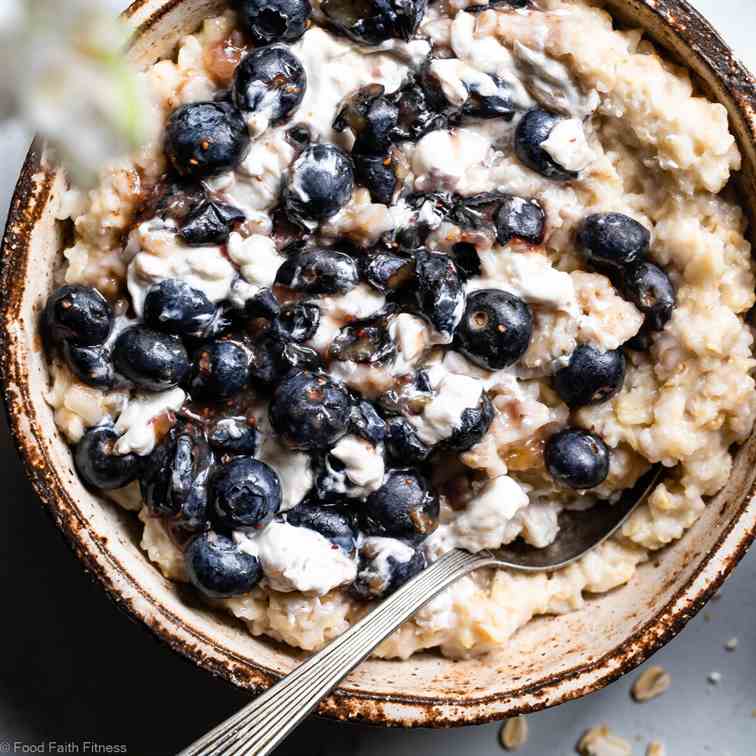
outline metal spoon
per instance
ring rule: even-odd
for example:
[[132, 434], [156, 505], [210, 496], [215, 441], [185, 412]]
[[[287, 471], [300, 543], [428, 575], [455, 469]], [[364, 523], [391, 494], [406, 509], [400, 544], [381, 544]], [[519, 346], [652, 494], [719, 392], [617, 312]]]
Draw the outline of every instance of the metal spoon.
[[265, 756], [273, 751], [297, 725], [312, 712], [323, 698], [388, 636], [432, 598], [461, 577], [479, 568], [503, 568], [523, 572], [556, 571], [576, 561], [609, 538], [647, 497], [660, 478], [662, 468], [655, 466], [613, 505], [606, 504], [582, 511], [566, 511], [561, 514], [559, 535], [554, 543], [542, 550], [518, 543], [495, 550], [474, 554], [458, 549], [448, 552], [383, 602], [345, 633], [336, 639], [240, 711], [181, 752], [178, 756]]

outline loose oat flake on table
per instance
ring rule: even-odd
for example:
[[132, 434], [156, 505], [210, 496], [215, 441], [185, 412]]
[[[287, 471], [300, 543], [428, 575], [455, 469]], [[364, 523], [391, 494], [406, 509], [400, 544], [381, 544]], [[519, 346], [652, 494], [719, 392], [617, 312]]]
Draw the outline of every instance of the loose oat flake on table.
[[521, 715], [507, 720], [502, 726], [500, 730], [500, 742], [504, 749], [510, 751], [514, 751], [518, 750], [524, 746], [528, 739], [528, 732], [529, 728], [527, 719]]
[[632, 746], [628, 741], [612, 732], [606, 724], [592, 728], [584, 733], [579, 742], [577, 748], [578, 753], [582, 756], [632, 756]]
[[723, 107], [697, 94], [686, 71], [670, 63], [637, 30], [615, 27], [608, 13], [582, 0], [536, 0], [527, 3], [391, 2], [363, 18], [346, 15], [338, 2], [284, 2], [274, 31], [251, 0], [241, 0], [181, 40], [174, 54], [144, 71], [163, 133], [130, 160], [104, 166], [99, 187], [88, 194], [71, 187], [56, 212], [73, 230], [45, 316], [52, 379], [47, 397], [84, 483], [138, 514], [144, 551], [168, 579], [192, 583], [206, 600], [238, 617], [251, 631], [308, 650], [319, 648], [432, 561], [455, 546], [477, 551], [521, 539], [536, 549], [554, 542], [564, 509], [609, 506], [655, 463], [666, 466], [665, 479], [615, 537], [554, 576], [482, 571], [463, 579], [426, 606], [376, 650], [380, 657], [403, 658], [430, 647], [463, 658], [500, 646], [534, 616], [580, 609], [585, 597], [621, 587], [652, 553], [682, 536], [729, 477], [732, 446], [750, 435], [756, 414], [753, 338], [745, 317], [754, 303], [754, 276], [744, 214], [728, 184], [741, 159]]
[[651, 666], [646, 669], [637, 677], [632, 686], [631, 690], [631, 694], [635, 701], [640, 702], [646, 702], [658, 697], [667, 691], [671, 684], [671, 677], [667, 671], [661, 666]]

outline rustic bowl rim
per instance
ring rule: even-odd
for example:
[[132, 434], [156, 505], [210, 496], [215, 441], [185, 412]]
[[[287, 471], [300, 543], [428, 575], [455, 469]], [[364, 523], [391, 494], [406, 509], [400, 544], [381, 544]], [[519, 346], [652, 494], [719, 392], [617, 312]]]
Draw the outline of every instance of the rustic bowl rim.
[[[714, 546], [702, 558], [697, 568], [666, 604], [633, 635], [604, 656], [507, 695], [513, 700], [505, 715], [493, 708], [502, 695], [455, 700], [381, 695], [338, 690], [334, 694], [335, 705], [320, 708], [319, 714], [332, 719], [354, 719], [382, 725], [449, 727], [478, 724], [563, 703], [601, 689], [640, 664], [676, 636], [716, 592], [747, 551], [756, 536], [756, 524], [747, 524], [756, 507], [756, 488], [754, 484]], [[230, 656], [222, 663], [162, 623], [153, 621], [144, 607], [125, 595], [119, 583], [117, 563], [108, 563], [99, 552], [102, 543], [92, 543], [81, 537], [80, 526], [66, 506], [66, 490], [29, 429], [37, 424], [19, 360], [13, 350], [12, 324], [18, 320], [24, 287], [15, 285], [36, 225], [52, 189], [53, 175], [43, 164], [43, 146], [37, 138], [31, 146], [14, 193], [0, 253], [0, 286], [5, 295], [0, 305], [0, 376], [10, 431], [33, 487], [80, 560], [117, 604], [161, 640], [199, 666], [237, 686], [261, 690], [272, 684], [269, 676], [251, 673], [244, 680]], [[730, 94], [752, 138], [756, 142], [756, 81], [707, 20], [684, 0], [634, 0], [660, 19], [662, 25], [687, 47]], [[154, 21], [185, 0], [165, 0], [158, 12], [139, 25], [136, 37], [148, 30]], [[151, 0], [137, 0], [123, 14], [129, 20]], [[543, 694], [543, 702], [517, 705], [517, 698]], [[366, 704], [371, 701], [385, 702], [391, 701], [391, 713]], [[426, 717], [417, 717], [416, 708], [426, 709]]]

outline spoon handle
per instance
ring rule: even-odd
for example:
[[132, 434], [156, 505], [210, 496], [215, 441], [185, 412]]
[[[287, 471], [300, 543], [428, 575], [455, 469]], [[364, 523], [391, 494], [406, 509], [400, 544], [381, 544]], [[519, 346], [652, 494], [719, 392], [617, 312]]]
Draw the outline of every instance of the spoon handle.
[[357, 623], [236, 714], [181, 752], [178, 756], [265, 756], [273, 751], [298, 724], [315, 710], [321, 700], [386, 638], [416, 611], [445, 588], [469, 572], [495, 563], [494, 557], [484, 552], [476, 555], [453, 549], [406, 584]]

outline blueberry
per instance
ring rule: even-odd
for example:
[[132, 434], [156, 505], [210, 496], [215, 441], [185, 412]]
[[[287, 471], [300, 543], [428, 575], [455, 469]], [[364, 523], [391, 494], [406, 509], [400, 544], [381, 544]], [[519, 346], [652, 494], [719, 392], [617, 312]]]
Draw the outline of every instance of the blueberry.
[[461, 109], [464, 115], [476, 118], [488, 119], [501, 118], [506, 121], [511, 121], [515, 113], [515, 107], [511, 98], [511, 88], [504, 80], [492, 75], [491, 79], [496, 87], [496, 94], [481, 94], [479, 84], [468, 84], [468, 98]]
[[154, 515], [171, 520], [173, 524], [186, 533], [199, 532], [206, 529], [208, 516], [208, 482], [213, 462], [213, 457], [203, 433], [194, 425], [182, 423], [173, 427], [145, 462], [140, 481], [141, 492], [145, 502]]
[[378, 156], [353, 154], [353, 158], [355, 170], [355, 178], [358, 184], [369, 190], [372, 202], [389, 206], [393, 204], [393, 198], [399, 182], [395, 172], [392, 159], [389, 155], [383, 156]]
[[621, 213], [591, 214], [585, 219], [578, 230], [577, 241], [587, 259], [597, 265], [622, 270], [642, 260], [648, 252], [651, 235], [647, 229], [635, 220]]
[[255, 425], [250, 423], [246, 417], [222, 417], [212, 422], [208, 429], [208, 441], [211, 448], [217, 453], [223, 455], [231, 455], [252, 456], [256, 453], [259, 443], [259, 433]]
[[596, 435], [583, 430], [569, 428], [551, 436], [546, 443], [545, 452], [545, 459], [547, 470], [556, 481], [568, 487], [578, 490], [590, 489], [599, 485], [608, 477], [610, 458], [610, 452], [603, 440]]
[[411, 258], [387, 252], [379, 252], [368, 257], [363, 268], [366, 280], [378, 290], [383, 292], [395, 290], [411, 282], [415, 272], [415, 261]]
[[340, 211], [351, 199], [354, 186], [354, 166], [348, 155], [340, 148], [331, 144], [315, 144], [306, 148], [291, 168], [284, 192], [285, 206], [290, 218], [304, 223], [325, 221]]
[[430, 490], [426, 481], [419, 473], [412, 469], [398, 469], [387, 472], [382, 486], [367, 497], [359, 513], [361, 529], [368, 536], [388, 536], [416, 541], [422, 541], [438, 527], [439, 500]]
[[113, 323], [113, 311], [106, 299], [94, 288], [77, 285], [66, 285], [55, 291], [49, 298], [46, 305], [44, 318], [46, 327], [51, 338], [56, 342], [67, 340], [78, 346], [93, 346], [103, 344], [109, 336]]
[[553, 380], [554, 387], [560, 397], [570, 408], [574, 408], [606, 402], [620, 391], [624, 382], [626, 366], [626, 360], [622, 350], [602, 351], [590, 345], [579, 345], [570, 357], [569, 363], [555, 374]]
[[576, 179], [579, 174], [574, 171], [567, 170], [553, 159], [541, 146], [546, 141], [553, 130], [562, 119], [558, 116], [537, 108], [533, 108], [524, 115], [516, 128], [514, 140], [515, 152], [520, 161], [533, 170], [546, 178], [556, 181], [570, 181]]
[[343, 294], [354, 288], [360, 280], [357, 265], [353, 258], [346, 254], [329, 248], [312, 248], [301, 251], [287, 258], [279, 268], [276, 275], [276, 283], [302, 293], [319, 295], [326, 294]]
[[444, 441], [444, 447], [457, 452], [467, 451], [481, 440], [490, 427], [495, 415], [495, 411], [490, 399], [484, 391], [478, 406], [473, 408], [467, 408], [462, 412], [460, 425], [449, 438]]
[[384, 86], [372, 84], [362, 88], [348, 98], [334, 122], [334, 127], [338, 132], [350, 127], [356, 139], [352, 151], [353, 155], [381, 157], [386, 155], [392, 143], [394, 132], [398, 122], [399, 112], [397, 105], [384, 96]]
[[635, 304], [638, 309], [645, 314], [645, 323], [648, 329], [655, 331], [661, 331], [669, 321], [676, 304], [676, 294], [674, 286], [666, 272], [651, 262], [641, 262], [632, 266], [623, 276], [623, 292], [628, 299]]
[[117, 383], [112, 358], [111, 349], [107, 346], [76, 346], [66, 340], [63, 344], [63, 356], [71, 372], [82, 382], [88, 385], [105, 390], [112, 388]]
[[229, 340], [216, 340], [198, 349], [192, 356], [192, 368], [188, 378], [188, 388], [194, 398], [216, 400], [227, 399], [239, 393], [246, 388], [250, 378], [249, 355], [245, 347], [237, 342]]
[[235, 72], [233, 87], [233, 96], [236, 106], [244, 113], [258, 113], [268, 117], [272, 125], [278, 125], [290, 118], [300, 105], [304, 97], [307, 85], [307, 75], [301, 62], [285, 45], [277, 44], [255, 49], [243, 58]]
[[229, 537], [213, 532], [208, 532], [200, 535], [191, 542], [187, 549], [185, 556], [187, 571], [191, 581], [203, 594], [215, 598], [225, 598], [249, 593], [260, 581], [263, 576], [262, 568], [257, 557], [243, 550]]
[[243, 211], [231, 205], [215, 201], [208, 200], [198, 206], [187, 215], [179, 231], [179, 236], [188, 244], [192, 246], [217, 245], [225, 244], [228, 240], [231, 232], [236, 224], [243, 223], [247, 217]]
[[190, 365], [186, 349], [177, 337], [151, 330], [143, 326], [133, 326], [123, 331], [116, 340], [113, 352], [113, 359], [116, 371], [142, 389], [158, 392], [175, 387], [182, 381], [189, 371]]
[[407, 84], [394, 95], [393, 100], [398, 108], [398, 120], [394, 132], [394, 141], [416, 141], [432, 131], [446, 129], [449, 124], [448, 116], [440, 110], [444, 109], [445, 103], [440, 103], [419, 79], [410, 79]]
[[329, 357], [341, 361], [352, 361], [357, 363], [378, 364], [385, 362], [394, 357], [396, 351], [396, 347], [383, 320], [378, 320], [374, 322], [344, 326], [333, 340], [329, 350]]
[[282, 499], [281, 485], [278, 476], [273, 469], [266, 464], [250, 457], [238, 457], [215, 469], [210, 479], [209, 500], [211, 516], [221, 527], [229, 529], [244, 528], [261, 529], [271, 521], [280, 508]]
[[397, 38], [409, 41], [417, 30], [427, 8], [427, 0], [361, 0], [357, 3], [353, 0], [323, 0], [320, 7], [322, 11], [335, 28], [355, 41], [367, 45], [378, 45], [392, 38]]
[[166, 279], [151, 287], [146, 296], [144, 304], [143, 317], [145, 325], [152, 329], [177, 336], [202, 338], [209, 333], [213, 326], [218, 314], [215, 306], [202, 291], [193, 288], [187, 283], [177, 279]]
[[416, 254], [417, 299], [420, 308], [438, 332], [450, 342], [463, 315], [465, 304], [465, 293], [460, 273], [451, 258], [445, 255], [421, 249]]
[[272, 321], [278, 317], [281, 311], [281, 307], [273, 292], [267, 288], [263, 288], [252, 297], [244, 302], [243, 311], [240, 313], [242, 317], [252, 320], [258, 318], [262, 318], [266, 320]]
[[289, 340], [270, 332], [266, 332], [246, 345], [250, 355], [250, 373], [253, 381], [268, 387], [283, 380], [289, 373], [305, 370], [318, 372], [324, 370], [324, 364], [319, 354], [313, 349], [302, 344]]
[[382, 444], [386, 436], [387, 428], [386, 423], [371, 403], [365, 400], [360, 400], [354, 404], [351, 415], [351, 423], [350, 428], [353, 432], [369, 441], [374, 445]]
[[[377, 538], [366, 540], [360, 550], [357, 577], [351, 587], [351, 593], [359, 599], [366, 600], [385, 598], [393, 593], [427, 567], [427, 560], [423, 551], [415, 546], [398, 541]], [[383, 544], [388, 543], [393, 545], [387, 548]]]
[[386, 422], [387, 429], [386, 444], [386, 449], [390, 457], [399, 464], [417, 465], [427, 461], [433, 449], [420, 440], [414, 427], [406, 418], [398, 416], [389, 418]]
[[453, 245], [450, 255], [454, 261], [461, 275], [466, 279], [481, 275], [481, 261], [476, 246], [469, 242], [459, 242]]
[[314, 451], [331, 447], [348, 432], [351, 413], [351, 401], [347, 390], [326, 376], [305, 371], [290, 375], [276, 387], [270, 406], [270, 418], [274, 429], [290, 448], [306, 451]]
[[307, 341], [315, 335], [320, 322], [320, 308], [314, 302], [293, 302], [283, 306], [274, 324], [277, 333], [284, 338], [300, 343]]
[[251, 35], [256, 45], [261, 46], [281, 41], [293, 42], [302, 37], [309, 24], [312, 13], [311, 5], [309, 0], [236, 0], [236, 5], [244, 27]]
[[247, 154], [251, 142], [247, 125], [241, 113], [234, 107], [226, 103], [205, 102], [184, 105], [173, 111], [167, 123], [165, 147], [167, 156], [177, 173], [182, 176], [192, 178], [206, 178], [236, 168]]
[[454, 199], [450, 214], [450, 218], [452, 222], [464, 228], [469, 228], [479, 230], [489, 230], [494, 224], [494, 218], [500, 206], [510, 196], [498, 191], [491, 191]]
[[142, 461], [136, 454], [115, 455], [114, 448], [119, 436], [112, 427], [98, 426], [87, 431], [77, 444], [74, 453], [75, 467], [80, 477], [87, 486], [105, 490], [113, 490], [127, 485], [137, 478], [140, 472]]
[[496, 213], [495, 218], [498, 242], [504, 246], [514, 239], [518, 239], [530, 244], [539, 245], [545, 240], [546, 215], [542, 207], [534, 200], [528, 200], [514, 196], [509, 196], [503, 200]]
[[288, 523], [297, 527], [304, 527], [319, 533], [342, 549], [347, 555], [351, 556], [356, 552], [357, 534], [350, 518], [345, 514], [332, 507], [326, 507], [303, 503], [288, 511], [285, 516]]
[[474, 291], [468, 296], [466, 309], [456, 335], [456, 348], [477, 365], [490, 370], [498, 370], [514, 364], [528, 350], [533, 330], [533, 315], [527, 303], [510, 293], [493, 289]]
[[185, 221], [188, 216], [207, 201], [206, 189], [199, 182], [187, 181], [169, 175], [155, 187], [151, 197], [146, 201], [143, 217], [148, 218], [156, 217], [173, 220], [180, 225]]

